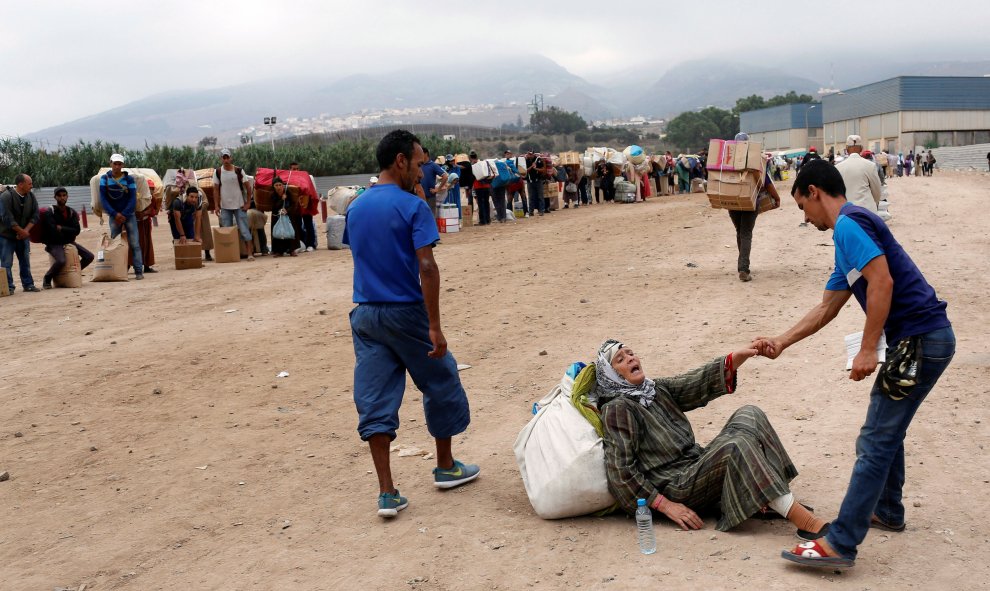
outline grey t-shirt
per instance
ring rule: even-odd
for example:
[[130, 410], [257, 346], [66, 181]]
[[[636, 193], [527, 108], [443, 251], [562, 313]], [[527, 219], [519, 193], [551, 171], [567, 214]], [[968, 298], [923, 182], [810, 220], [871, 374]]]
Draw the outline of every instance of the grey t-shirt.
[[[220, 187], [220, 205], [221, 209], [237, 209], [242, 207], [245, 202], [240, 187], [235, 169], [227, 170], [222, 167], [220, 169], [222, 177]], [[214, 186], [218, 182], [217, 175], [214, 171], [213, 180]]]

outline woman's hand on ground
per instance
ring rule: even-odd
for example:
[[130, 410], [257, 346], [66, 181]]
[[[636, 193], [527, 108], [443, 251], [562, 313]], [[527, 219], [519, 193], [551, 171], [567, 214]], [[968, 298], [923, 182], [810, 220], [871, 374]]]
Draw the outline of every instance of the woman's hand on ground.
[[685, 530], [694, 530], [703, 528], [704, 524], [695, 512], [683, 504], [667, 500], [664, 504], [662, 511], [665, 515], [681, 528]]

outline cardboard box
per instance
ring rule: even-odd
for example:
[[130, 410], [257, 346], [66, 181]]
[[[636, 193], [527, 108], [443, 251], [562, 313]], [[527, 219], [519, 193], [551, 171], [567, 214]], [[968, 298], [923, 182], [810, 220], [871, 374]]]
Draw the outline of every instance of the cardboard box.
[[746, 211], [755, 211], [762, 178], [762, 172], [750, 171], [714, 171], [709, 174], [707, 192], [712, 208]]
[[175, 268], [179, 270], [203, 268], [202, 253], [202, 243], [189, 241], [183, 245], [174, 240], [174, 256]]
[[455, 219], [437, 218], [438, 231], [441, 233], [454, 233], [459, 231], [460, 227], [459, 220]]
[[453, 204], [442, 204], [439, 209], [439, 218], [456, 220], [460, 218], [457, 206]]
[[4, 272], [3, 275], [0, 279], [0, 297], [10, 296], [9, 285], [8, 287], [7, 279]]
[[213, 234], [215, 250], [214, 258], [217, 263], [232, 263], [240, 261], [240, 237], [238, 229], [235, 225], [231, 227], [217, 228], [213, 228]]
[[760, 171], [764, 170], [765, 160], [763, 154], [763, 144], [759, 142], [712, 139], [709, 144], [706, 168], [711, 171], [736, 171], [749, 170]]
[[549, 210], [554, 211], [559, 209], [560, 205], [560, 201], [559, 196], [556, 194], [549, 198]]
[[581, 155], [577, 152], [572, 152], [563, 152], [559, 154], [559, 161], [561, 165], [581, 165]]
[[469, 206], [462, 206], [462, 216], [460, 222], [462, 227], [469, 227], [473, 226], [473, 209]]

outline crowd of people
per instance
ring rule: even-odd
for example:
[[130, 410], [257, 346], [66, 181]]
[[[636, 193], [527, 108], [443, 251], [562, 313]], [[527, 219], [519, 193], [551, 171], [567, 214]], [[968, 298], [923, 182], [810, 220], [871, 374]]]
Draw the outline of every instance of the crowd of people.
[[[314, 251], [319, 244], [315, 220], [319, 202], [313, 200], [305, 206], [288, 196], [286, 181], [276, 176], [272, 182], [271, 248], [264, 227], [267, 215], [258, 209], [255, 200], [255, 178], [233, 164], [230, 150], [220, 151], [221, 164], [213, 172], [208, 195], [198, 187], [194, 170], [178, 168], [167, 189], [174, 192], [174, 198], [166, 204], [167, 218], [173, 241], [178, 244], [201, 243], [204, 260], [212, 261], [213, 240], [210, 213], [218, 218], [220, 227], [236, 227], [242, 245], [241, 258], [253, 262], [255, 255], [291, 256]], [[80, 272], [92, 263], [95, 255], [76, 241], [81, 231], [79, 213], [68, 205], [68, 190], [59, 186], [53, 191], [54, 207], [41, 209], [30, 174], [22, 173], [15, 176], [14, 185], [0, 191], [0, 265], [5, 270], [8, 293], [14, 294], [13, 262], [16, 257], [22, 290], [26, 292], [39, 292], [53, 287], [53, 280], [66, 266], [65, 246], [74, 245], [80, 260]], [[137, 177], [125, 168], [125, 156], [116, 153], [111, 155], [109, 170], [98, 178], [99, 204], [108, 221], [108, 233], [111, 240], [123, 235], [128, 245], [128, 268], [133, 270], [135, 280], [142, 280], [146, 273], [157, 273], [152, 232], [164, 203], [153, 198], [143, 209], [138, 209]], [[54, 260], [44, 275], [41, 288], [35, 285], [30, 258], [32, 240], [41, 243]], [[275, 238], [275, 227], [283, 215], [291, 222], [292, 237]], [[288, 171], [303, 174], [298, 163], [292, 162]]]

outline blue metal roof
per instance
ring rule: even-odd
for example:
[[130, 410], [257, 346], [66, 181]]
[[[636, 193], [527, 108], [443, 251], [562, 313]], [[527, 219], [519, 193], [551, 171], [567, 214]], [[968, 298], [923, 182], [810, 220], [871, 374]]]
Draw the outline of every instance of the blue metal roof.
[[791, 129], [818, 128], [823, 127], [822, 108], [821, 103], [798, 103], [778, 106], [740, 113], [740, 130], [747, 133], [765, 132]]
[[990, 110], [990, 77], [946, 77], [924, 76], [902, 76], [824, 96], [822, 100], [824, 121], [828, 123], [900, 111]]

